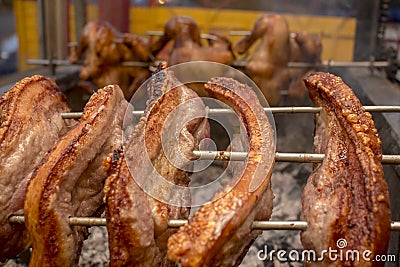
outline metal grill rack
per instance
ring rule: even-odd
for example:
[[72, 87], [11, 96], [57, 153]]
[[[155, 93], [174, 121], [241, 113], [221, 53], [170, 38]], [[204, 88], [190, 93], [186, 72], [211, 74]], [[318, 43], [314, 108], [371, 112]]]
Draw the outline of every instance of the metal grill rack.
[[[253, 221], [253, 229], [268, 230], [305, 230], [307, 227], [307, 222], [303, 221]], [[313, 163], [321, 162], [324, 158], [324, 154], [305, 153], [286, 153], [276, 152], [275, 160], [282, 162]], [[245, 159], [248, 153], [244, 152], [213, 151], [193, 151], [193, 154], [200, 159], [229, 160], [240, 161]], [[70, 226], [106, 226], [106, 218], [84, 217], [69, 217], [68, 219]], [[318, 107], [272, 107], [263, 109], [267, 112], [278, 113], [316, 113], [322, 110]], [[367, 111], [374, 112], [393, 112], [400, 113], [400, 106], [363, 106]], [[382, 164], [396, 164], [400, 165], [400, 155], [382, 155]], [[61, 113], [62, 118], [67, 119], [79, 119], [82, 114], [82, 112]], [[188, 222], [185, 220], [169, 220], [169, 227], [176, 228], [181, 226]], [[11, 223], [22, 224], [24, 223], [24, 216], [10, 216], [9, 220]], [[234, 112], [231, 109], [210, 109], [209, 113], [225, 114]], [[400, 221], [395, 221], [391, 223], [391, 231], [400, 231]], [[143, 114], [144, 111], [134, 111], [135, 115]]]
[[[392, 63], [388, 61], [376, 61], [372, 60], [368, 61], [343, 61], [325, 60], [320, 63], [296, 62], [289, 62], [288, 65], [289, 68], [318, 68], [327, 69], [335, 67], [336, 68], [341, 67], [345, 68], [350, 67], [379, 68], [389, 67]], [[30, 65], [39, 65], [60, 66], [77, 65], [81, 64], [71, 64], [68, 60], [46, 59], [29, 59], [25, 62]], [[125, 67], [144, 67], [157, 66], [157, 62], [128, 61], [124, 61], [120, 64]], [[232, 65], [232, 67], [246, 67], [247, 59], [240, 59], [235, 61]]]

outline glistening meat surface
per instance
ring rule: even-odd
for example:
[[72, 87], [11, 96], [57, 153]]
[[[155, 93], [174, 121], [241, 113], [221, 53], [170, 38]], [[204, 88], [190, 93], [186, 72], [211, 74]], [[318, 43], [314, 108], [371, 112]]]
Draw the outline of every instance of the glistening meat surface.
[[344, 243], [337, 243], [339, 239], [345, 240], [347, 244], [342, 248], [344, 256], [349, 251], [357, 251], [361, 254], [367, 250], [371, 252], [368, 256], [371, 260], [366, 262], [361, 255], [360, 260], [344, 257], [334, 262], [326, 256], [323, 262], [311, 262], [310, 265], [321, 266], [384, 266], [383, 262], [372, 261], [377, 254], [386, 254], [390, 233], [390, 213], [388, 189], [383, 173], [381, 162], [382, 156], [381, 143], [371, 115], [366, 111], [352, 91], [340, 78], [330, 74], [320, 72], [308, 76], [305, 80], [311, 98], [317, 106], [321, 106], [323, 110], [317, 118], [317, 127], [314, 142], [314, 149], [316, 153], [325, 153], [325, 159], [315, 170], [309, 178], [303, 192], [302, 203], [302, 218], [308, 222], [308, 229], [301, 234], [301, 239], [305, 249], [313, 249], [320, 255], [323, 250], [333, 249], [338, 250]]
[[204, 86], [210, 96], [220, 100], [231, 106], [236, 112], [244, 123], [249, 141], [249, 153], [244, 165], [244, 169], [236, 175], [224, 190], [216, 194], [211, 202], [204, 205], [185, 226], [181, 227], [178, 232], [170, 237], [168, 241], [168, 257], [172, 260], [180, 263], [184, 266], [234, 266], [240, 264], [243, 254], [258, 232], [252, 232], [252, 222], [256, 219], [268, 220], [272, 212], [272, 204], [273, 196], [270, 186], [270, 178], [274, 162], [275, 151], [273, 130], [263, 109], [251, 88], [232, 79], [226, 78], [214, 78]]
[[29, 239], [23, 225], [11, 225], [8, 221], [8, 217], [13, 214], [22, 215], [26, 191], [26, 186], [34, 169], [38, 165], [45, 154], [67, 130], [68, 122], [63, 120], [60, 113], [69, 111], [65, 98], [62, 94], [53, 80], [36, 75], [17, 82], [12, 88], [1, 97], [0, 102], [0, 214], [0, 255], [0, 261], [14, 256], [29, 245]]
[[[209, 136], [209, 127], [204, 104], [195, 92], [179, 82], [171, 71], [161, 70], [153, 76], [150, 88], [150, 96], [145, 113], [128, 138], [122, 149], [115, 152], [106, 164], [109, 169], [109, 176], [106, 182], [105, 191], [107, 226], [109, 236], [110, 266], [172, 266], [176, 264], [166, 259], [167, 239], [174, 230], [168, 228], [168, 219], [185, 219], [189, 216], [190, 194], [188, 187], [189, 177], [188, 173], [191, 169], [192, 150], [198, 149], [200, 140]], [[170, 185], [179, 185], [182, 189], [175, 191], [176, 187]]]
[[68, 216], [99, 216], [104, 208], [103, 203], [103, 186], [107, 174], [102, 168], [102, 162], [105, 156], [122, 144], [122, 131], [121, 127], [124, 114], [128, 104], [125, 100], [121, 89], [116, 85], [104, 87], [94, 94], [86, 105], [79, 123], [61, 139], [46, 156], [34, 174], [28, 186], [24, 208], [25, 214], [25, 224], [32, 238], [32, 253], [29, 266], [70, 266], [78, 263], [82, 243], [87, 233], [87, 227], [70, 226], [68, 222]]

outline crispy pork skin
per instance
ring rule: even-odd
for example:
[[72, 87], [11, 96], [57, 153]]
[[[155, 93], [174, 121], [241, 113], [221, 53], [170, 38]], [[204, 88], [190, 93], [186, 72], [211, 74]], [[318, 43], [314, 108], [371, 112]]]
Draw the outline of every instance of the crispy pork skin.
[[86, 105], [79, 123], [62, 138], [58, 142], [46, 156], [34, 173], [28, 185], [24, 209], [26, 226], [32, 239], [32, 255], [30, 261], [30, 266], [72, 266], [78, 263], [82, 243], [87, 233], [87, 227], [70, 226], [67, 219], [71, 216], [99, 216], [104, 209], [103, 200], [103, 192], [104, 182], [107, 175], [102, 166], [103, 158], [122, 144], [122, 131], [121, 127], [124, 114], [128, 104], [125, 100], [121, 89], [116, 85], [111, 85], [103, 88], [93, 95]]
[[[107, 227], [109, 235], [110, 266], [174, 266], [175, 264], [166, 258], [167, 244], [167, 239], [174, 230], [168, 228], [168, 219], [187, 219], [189, 214], [190, 195], [189, 190], [175, 191], [159, 181], [160, 177], [171, 184], [181, 186], [188, 189], [189, 177], [188, 173], [190, 169], [193, 149], [198, 149], [199, 141], [209, 136], [209, 127], [203, 102], [194, 91], [179, 83], [172, 72], [161, 70], [153, 78], [150, 88], [150, 95], [145, 114], [138, 123], [122, 148], [114, 153], [105, 164], [109, 171], [109, 176], [106, 181], [105, 192]], [[162, 195], [162, 199], [156, 199], [155, 195]], [[170, 142], [178, 137], [178, 143]], [[184, 105], [184, 109], [179, 110], [180, 105]], [[167, 136], [163, 142], [162, 135]], [[171, 114], [178, 109], [177, 113]]]
[[204, 86], [210, 96], [220, 100], [231, 106], [237, 112], [244, 124], [249, 140], [249, 154], [241, 171], [236, 174], [230, 184], [214, 196], [213, 200], [200, 208], [194, 215], [187, 224], [180, 228], [177, 233], [171, 236], [168, 241], [168, 257], [172, 260], [180, 263], [184, 266], [234, 266], [238, 265], [252, 240], [257, 236], [258, 232], [252, 230], [252, 222], [257, 219], [268, 220], [272, 212], [272, 204], [273, 196], [270, 185], [270, 178], [274, 162], [275, 151], [273, 130], [263, 109], [251, 88], [232, 79], [226, 78], [214, 78]]
[[0, 102], [0, 212], [0, 255], [0, 261], [14, 256], [29, 245], [29, 239], [24, 225], [12, 225], [7, 221], [10, 215], [22, 215], [26, 191], [26, 186], [34, 169], [38, 165], [45, 154], [68, 129], [68, 122], [63, 120], [60, 113], [70, 111], [64, 97], [53, 80], [36, 75], [17, 82], [12, 88], [1, 97]]
[[[320, 257], [323, 250], [342, 250], [344, 256], [350, 251], [359, 251], [360, 258], [345, 257], [333, 259], [326, 254], [323, 261], [311, 262], [310, 266], [384, 266], [383, 262], [372, 261], [376, 255], [387, 253], [390, 230], [390, 213], [388, 189], [383, 173], [381, 162], [382, 155], [381, 142], [370, 113], [366, 111], [352, 91], [340, 78], [330, 74], [321, 72], [312, 74], [305, 78], [305, 83], [309, 91], [309, 95], [316, 105], [322, 107], [322, 111], [317, 118], [317, 126], [314, 144], [316, 153], [325, 153], [325, 158], [310, 176], [304, 189], [302, 200], [302, 218], [308, 222], [308, 227], [301, 235], [301, 240], [305, 248], [315, 250]], [[371, 261], [367, 261], [362, 256], [367, 249], [371, 252], [367, 255]]]

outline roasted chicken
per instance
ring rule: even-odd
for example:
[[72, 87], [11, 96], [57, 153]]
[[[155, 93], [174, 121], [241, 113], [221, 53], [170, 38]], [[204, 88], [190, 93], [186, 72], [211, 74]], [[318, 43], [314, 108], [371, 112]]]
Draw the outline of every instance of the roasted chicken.
[[[88, 80], [92, 82], [99, 88], [103, 87], [110, 84], [118, 84], [123, 91], [126, 99], [129, 99], [137, 89], [150, 75], [147, 64], [146, 63], [150, 62], [150, 45], [149, 38], [129, 33], [119, 33], [112, 25], [105, 21], [91, 21], [84, 27], [81, 38], [75, 51], [70, 57], [71, 63], [76, 63], [82, 58], [84, 58], [83, 65], [80, 72], [80, 78], [84, 80]], [[143, 62], [144, 66], [122, 66], [123, 61], [130, 61]]]
[[272, 212], [273, 195], [270, 184], [270, 178], [275, 158], [274, 137], [273, 130], [253, 90], [247, 86], [229, 78], [214, 78], [205, 85], [210, 96], [220, 100], [231, 106], [238, 114], [245, 126], [249, 140], [249, 154], [242, 169], [238, 172], [224, 189], [216, 194], [210, 202], [204, 205], [194, 215], [187, 224], [182, 227], [168, 239], [168, 256], [170, 260], [180, 263], [184, 266], [237, 266], [241, 261], [249, 246], [260, 232], [252, 230], [252, 224], [254, 220], [268, 220]]
[[246, 64], [245, 71], [261, 90], [270, 105], [275, 106], [279, 104], [281, 97], [281, 91], [288, 89], [290, 82], [290, 74], [287, 65], [290, 60], [290, 34], [288, 24], [285, 18], [277, 14], [269, 13], [261, 16], [255, 23], [250, 35], [246, 36], [236, 44], [235, 49], [239, 54], [244, 54], [259, 38], [261, 42], [255, 48], [252, 54]]
[[210, 31], [211, 37], [207, 46], [203, 46], [201, 42], [200, 30], [196, 22], [192, 18], [184, 16], [175, 16], [168, 20], [164, 28], [164, 34], [153, 46], [152, 52], [156, 54], [162, 50], [166, 45], [172, 41], [174, 42], [167, 60], [169, 66], [175, 65], [180, 63], [192, 61], [211, 61], [229, 65], [233, 63], [235, 57], [232, 49], [230, 40], [222, 33], [215, 31]]
[[88, 234], [87, 227], [69, 225], [68, 218], [72, 216], [100, 216], [104, 209], [103, 200], [103, 187], [107, 174], [102, 168], [102, 163], [105, 156], [122, 144], [122, 132], [121, 125], [128, 105], [120, 88], [116, 85], [111, 85], [103, 88], [93, 94], [86, 105], [79, 123], [64, 136], [57, 143], [44, 158], [34, 173], [29, 183], [24, 207], [25, 225], [32, 239], [32, 253], [29, 266], [72, 266], [78, 264], [82, 243]]
[[299, 32], [291, 33], [290, 38], [291, 57], [290, 60], [292, 62], [298, 62], [309, 63], [310, 65], [309, 67], [289, 68], [291, 82], [290, 86], [288, 90], [288, 94], [295, 97], [300, 98], [300, 99], [304, 97], [307, 90], [304, 85], [303, 80], [307, 75], [314, 71], [316, 71], [317, 65], [321, 63], [322, 45], [321, 40], [321, 36], [317, 35], [311, 34], [305, 31], [301, 31]]
[[168, 219], [187, 219], [191, 202], [188, 186], [191, 167], [192, 151], [198, 148], [200, 140], [209, 136], [209, 127], [203, 102], [192, 90], [178, 82], [173, 73], [166, 70], [161, 70], [152, 77], [150, 87], [150, 97], [145, 114], [140, 120], [122, 148], [114, 153], [105, 163], [105, 167], [109, 169], [105, 189], [105, 194], [107, 226], [109, 236], [110, 266], [174, 266], [175, 264], [166, 258], [167, 238], [175, 231], [168, 228]]
[[[303, 192], [302, 201], [302, 219], [308, 222], [307, 230], [301, 232], [301, 239], [305, 249], [314, 250], [322, 261], [310, 262], [309, 266], [383, 266], [385, 262], [373, 261], [376, 255], [381, 255], [387, 252], [390, 233], [390, 213], [388, 187], [384, 178], [381, 162], [382, 157], [381, 142], [370, 113], [366, 111], [352, 91], [340, 78], [328, 73], [315, 73], [305, 77], [305, 83], [309, 91], [309, 95], [316, 105], [322, 107], [322, 111], [317, 118], [317, 126], [314, 141], [314, 149], [316, 153], [324, 153], [325, 157], [323, 161], [314, 171], [309, 178]], [[341, 255], [347, 255], [353, 251], [360, 253], [360, 257], [339, 257], [339, 251], [336, 255], [336, 260], [325, 253], [329, 249], [340, 251]]]
[[0, 98], [0, 189], [1, 193], [0, 200], [0, 240], [0, 261], [15, 256], [30, 244], [30, 239], [23, 225], [10, 224], [7, 219], [12, 215], [22, 215], [27, 185], [32, 173], [46, 153], [68, 129], [71, 123], [67, 120], [63, 120], [60, 113], [70, 111], [64, 95], [60, 92], [55, 82], [51, 79], [36, 75], [29, 78], [25, 78], [17, 83]]

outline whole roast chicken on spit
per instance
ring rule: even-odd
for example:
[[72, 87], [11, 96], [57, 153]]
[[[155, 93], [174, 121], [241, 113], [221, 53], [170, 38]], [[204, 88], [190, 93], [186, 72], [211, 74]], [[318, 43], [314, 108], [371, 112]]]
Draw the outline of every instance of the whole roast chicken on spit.
[[266, 13], [257, 19], [251, 31], [250, 35], [246, 36], [236, 44], [235, 49], [240, 55], [249, 50], [256, 41], [260, 38], [260, 42], [255, 48], [246, 64], [245, 71], [258, 86], [263, 93], [266, 99], [271, 106], [277, 106], [281, 98], [281, 91], [287, 89], [290, 83], [290, 74], [287, 66], [290, 59], [290, 35], [288, 23], [284, 17], [278, 14], [272, 13]]
[[216, 62], [228, 65], [232, 64], [235, 58], [232, 48], [231, 41], [222, 33], [214, 30], [210, 32], [210, 38], [208, 41], [208, 46], [204, 46], [201, 41], [200, 28], [193, 18], [185, 16], [174, 16], [167, 21], [164, 27], [164, 35], [152, 45], [152, 50], [154, 54], [158, 54], [168, 43], [172, 43], [169, 53], [164, 60], [167, 60], [169, 66], [191, 61], [209, 61]]
[[297, 67], [289, 68], [289, 71], [291, 82], [288, 92], [289, 95], [294, 96], [301, 99], [306, 95], [307, 90], [304, 84], [303, 79], [309, 74], [316, 71], [317, 65], [321, 63], [322, 46], [321, 39], [321, 35], [317, 35], [304, 31], [300, 31], [298, 32], [294, 32], [290, 34], [290, 41], [291, 55], [290, 62], [297, 62], [308, 63], [311, 65], [307, 67]]
[[70, 59], [71, 63], [76, 63], [83, 58], [83, 65], [80, 71], [80, 79], [93, 82], [99, 88], [112, 84], [118, 84], [123, 91], [126, 99], [130, 99], [139, 86], [151, 75], [148, 66], [122, 66], [121, 62], [128, 61], [136, 61], [146, 63], [150, 63], [150, 38], [129, 33], [119, 33], [109, 22], [97, 20], [86, 24], [83, 30], [81, 38], [75, 51], [71, 54]]

